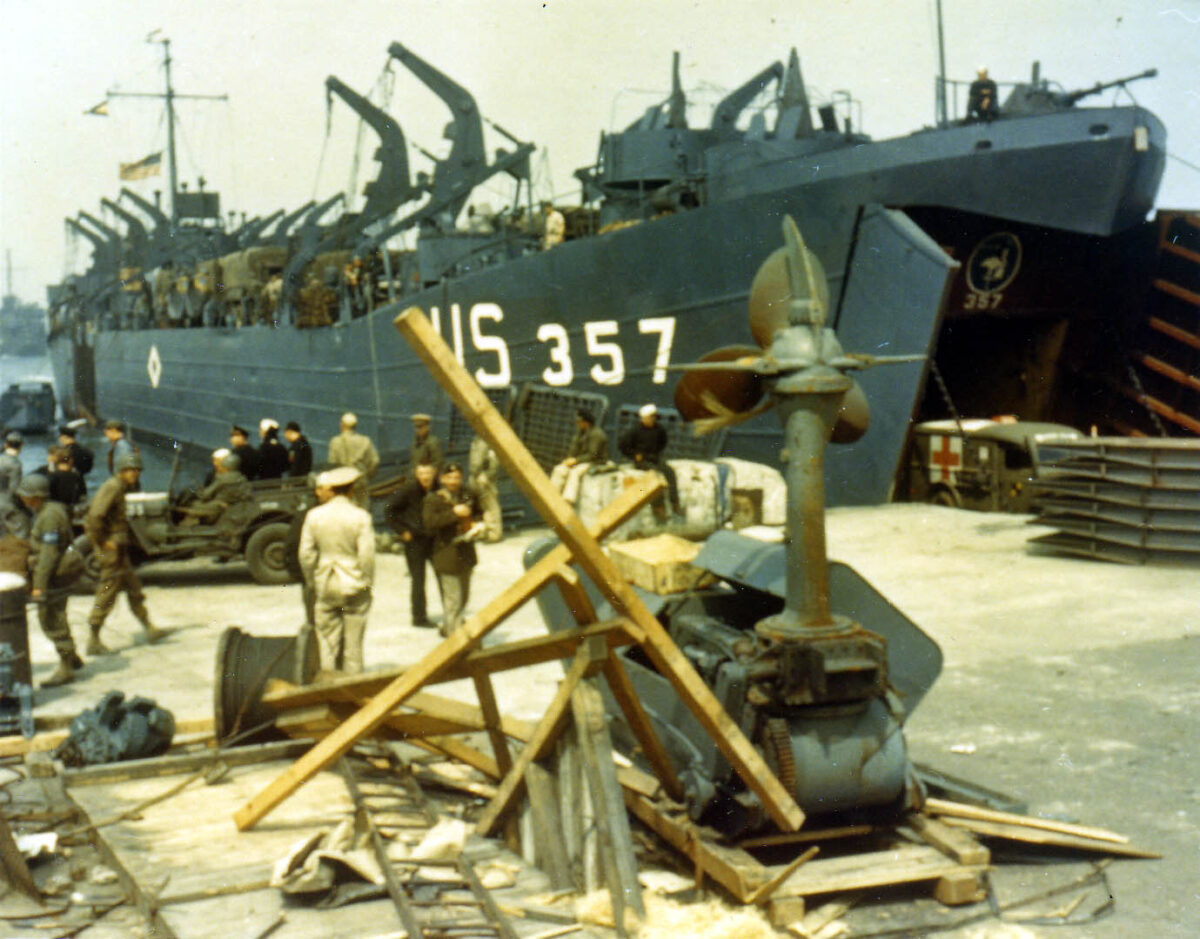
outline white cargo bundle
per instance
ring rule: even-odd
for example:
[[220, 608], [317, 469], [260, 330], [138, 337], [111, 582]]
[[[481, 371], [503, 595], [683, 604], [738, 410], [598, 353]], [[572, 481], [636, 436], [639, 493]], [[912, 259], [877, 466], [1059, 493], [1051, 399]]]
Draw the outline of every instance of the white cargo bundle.
[[[762, 517], [755, 520], [763, 524], [782, 524], [785, 516], [785, 490], [782, 475], [771, 467], [735, 459], [712, 460], [669, 460], [676, 474], [683, 517], [675, 515], [666, 503], [666, 517], [661, 522], [648, 505], [613, 533], [611, 540], [618, 541], [658, 534], [666, 530], [692, 538], [703, 538], [730, 523], [734, 509], [734, 490], [761, 492]], [[611, 471], [582, 475], [574, 507], [585, 523], [591, 523], [603, 507], [612, 501], [642, 474], [627, 463]]]

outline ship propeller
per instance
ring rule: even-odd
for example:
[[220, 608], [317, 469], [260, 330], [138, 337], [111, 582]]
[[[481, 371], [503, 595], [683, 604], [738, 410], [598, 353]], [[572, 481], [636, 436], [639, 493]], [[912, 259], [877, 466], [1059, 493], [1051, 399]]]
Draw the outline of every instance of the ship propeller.
[[[778, 334], [794, 325], [793, 313], [798, 307], [807, 310], [806, 320], [815, 326], [824, 325], [829, 306], [828, 282], [819, 259], [803, 243], [797, 230], [794, 241], [772, 253], [757, 271], [750, 290], [748, 316], [751, 333], [759, 348], [746, 345], [723, 346], [706, 353], [696, 362], [672, 367], [685, 373], [675, 387], [675, 405], [684, 419], [691, 422], [697, 436], [739, 424], [765, 413], [774, 405], [774, 398], [764, 399], [769, 379], [810, 364], [811, 358], [798, 363], [777, 357], [772, 347]], [[853, 443], [865, 434], [869, 425], [869, 405], [860, 385], [855, 381], [845, 396], [831, 435], [832, 443]], [[844, 368], [863, 368], [877, 362], [870, 356], [842, 356], [833, 365]], [[813, 330], [814, 341], [820, 343], [819, 332]]]

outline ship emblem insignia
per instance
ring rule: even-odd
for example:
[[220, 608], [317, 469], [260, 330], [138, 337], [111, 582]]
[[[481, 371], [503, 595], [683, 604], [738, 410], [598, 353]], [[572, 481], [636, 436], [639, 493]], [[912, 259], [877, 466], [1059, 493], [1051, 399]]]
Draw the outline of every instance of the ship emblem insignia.
[[158, 351], [156, 345], [151, 345], [147, 363], [147, 372], [150, 379], [151, 386], [156, 389], [158, 388], [162, 373], [162, 362]]
[[984, 294], [994, 293], [1005, 289], [1014, 279], [1020, 268], [1022, 253], [1022, 245], [1016, 235], [1006, 232], [995, 232], [978, 243], [972, 252], [967, 264], [966, 275], [968, 287], [973, 291]]

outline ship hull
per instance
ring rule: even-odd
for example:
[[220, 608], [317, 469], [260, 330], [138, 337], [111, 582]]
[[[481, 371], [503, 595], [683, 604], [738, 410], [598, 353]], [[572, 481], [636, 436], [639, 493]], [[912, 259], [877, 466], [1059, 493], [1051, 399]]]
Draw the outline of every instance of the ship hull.
[[[743, 149], [713, 154], [707, 205], [479, 270], [402, 298], [430, 314], [444, 337], [485, 388], [534, 383], [605, 393], [613, 403], [670, 402], [675, 377], [664, 366], [694, 360], [715, 346], [750, 340], [745, 310], [749, 286], [760, 263], [780, 245], [783, 216], [793, 216], [830, 275], [832, 295], [840, 297], [860, 213], [871, 202], [923, 212], [935, 240], [966, 263], [977, 227], [990, 232], [1020, 224], [1064, 231], [1064, 237], [1104, 236], [1140, 221], [1150, 207], [1162, 168], [1165, 134], [1154, 116], [1135, 107], [1061, 114], [919, 133], [906, 138], [778, 161]], [[138, 431], [208, 449], [226, 443], [230, 422], [254, 424], [263, 416], [299, 421], [318, 446], [336, 432], [339, 413], [352, 409], [383, 452], [404, 450], [411, 434], [408, 413], [432, 412], [452, 452], [466, 449], [462, 423], [450, 422], [450, 405], [390, 322], [394, 310], [385, 309], [331, 327], [307, 330], [258, 326], [235, 329], [100, 330], [94, 338], [96, 404], [101, 416], [125, 419]], [[778, 458], [779, 424], [769, 415], [735, 429], [726, 441], [726, 453], [771, 462]], [[925, 353], [892, 345], [886, 320], [869, 332], [876, 346], [854, 352]], [[960, 284], [951, 297], [997, 293]], [[957, 224], [969, 208], [975, 225]], [[754, 170], [738, 165], [753, 157]]]

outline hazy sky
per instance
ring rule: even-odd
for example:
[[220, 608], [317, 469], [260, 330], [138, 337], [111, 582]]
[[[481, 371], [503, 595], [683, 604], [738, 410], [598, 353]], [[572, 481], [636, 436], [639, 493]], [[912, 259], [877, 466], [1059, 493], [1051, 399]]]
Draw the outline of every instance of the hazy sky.
[[[626, 124], [667, 92], [671, 51], [678, 48], [693, 122], [706, 121], [712, 101], [797, 45], [810, 91], [817, 102], [848, 88], [861, 103], [865, 131], [878, 138], [905, 133], [932, 121], [936, 52], [933, 0], [480, 0], [209, 0], [0, 0], [0, 246], [12, 250], [15, 293], [44, 302], [44, 285], [86, 268], [91, 247], [67, 240], [62, 219], [83, 209], [99, 215], [99, 199], [119, 194], [117, 167], [165, 147], [162, 107], [152, 100], [113, 99], [107, 118], [84, 116], [109, 90], [156, 91], [162, 87], [161, 47], [144, 41], [155, 28], [172, 40], [174, 82], [179, 93], [227, 94], [230, 101], [180, 104], [180, 174], [185, 181], [203, 174], [227, 208], [258, 215], [332, 195], [350, 183], [358, 119], [336, 100], [328, 124], [323, 81], [331, 72], [365, 95], [382, 79], [388, 43], [399, 39], [472, 92], [485, 116], [538, 146], [538, 194], [568, 199], [577, 190], [572, 171], [594, 160], [599, 131]], [[945, 0], [948, 73], [968, 81], [982, 64], [1000, 81], [1024, 79], [1037, 58], [1044, 75], [1071, 89], [1157, 67], [1160, 76], [1131, 86], [1137, 100], [1157, 113], [1167, 126], [1170, 158], [1159, 203], [1171, 207], [1200, 207], [1200, 172], [1181, 161], [1200, 167], [1200, 0]], [[449, 116], [440, 102], [396, 63], [390, 108], [413, 143], [444, 153], [441, 131]], [[374, 136], [367, 134], [357, 188], [374, 175]], [[164, 187], [165, 177], [137, 186], [145, 193]], [[1109, 92], [1090, 100], [1098, 105], [1115, 99]], [[490, 149], [506, 143], [491, 132]], [[413, 171], [428, 166], [414, 153]], [[486, 197], [499, 208], [503, 191]]]

